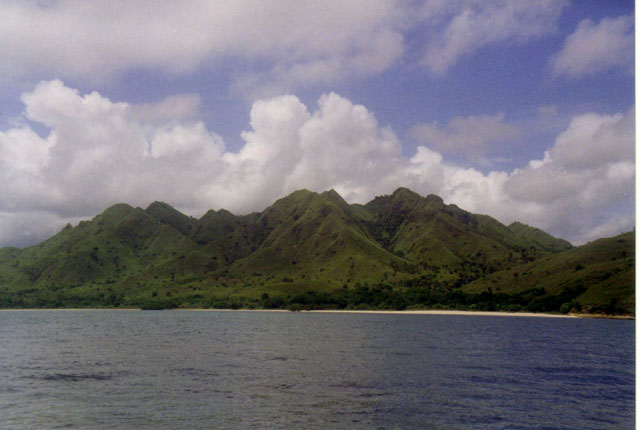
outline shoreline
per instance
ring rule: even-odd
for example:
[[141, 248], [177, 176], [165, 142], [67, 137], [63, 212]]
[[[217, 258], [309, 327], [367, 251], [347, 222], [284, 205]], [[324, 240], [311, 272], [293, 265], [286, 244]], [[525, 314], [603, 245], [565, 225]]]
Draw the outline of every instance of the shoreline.
[[[485, 311], [453, 310], [364, 310], [334, 309], [306, 310], [294, 311], [286, 309], [225, 309], [203, 308], [174, 308], [172, 309], [164, 309], [164, 311], [216, 312], [271, 312], [284, 313], [288, 312], [305, 313], [331, 313], [338, 314], [342, 313], [359, 314], [422, 315], [450, 315], [473, 316], [521, 317], [550, 318], [566, 318], [605, 319], [635, 320], [635, 316], [629, 315], [605, 315], [580, 313], [558, 314], [525, 312]], [[0, 309], [0, 312], [9, 311], [9, 312], [30, 311], [79, 311], [143, 311], [139, 308], [7, 308], [5, 309]]]
[[366, 313], [382, 314], [427, 315], [452, 315], [475, 316], [491, 316], [508, 317], [512, 316], [523, 317], [562, 318], [579, 318], [575, 315], [550, 314], [544, 313], [520, 312], [483, 311], [448, 310], [405, 310], [401, 311], [387, 310], [312, 310], [302, 312], [335, 313]]
[[635, 316], [628, 315], [604, 315], [580, 313], [558, 314], [544, 313], [522, 312], [488, 311], [449, 310], [405, 310], [401, 311], [387, 310], [311, 310], [302, 312], [335, 313], [367, 313], [390, 314], [405, 314], [428, 315], [453, 315], [476, 316], [523, 317], [560, 318], [582, 318], [605, 319], [616, 319], [635, 320]]

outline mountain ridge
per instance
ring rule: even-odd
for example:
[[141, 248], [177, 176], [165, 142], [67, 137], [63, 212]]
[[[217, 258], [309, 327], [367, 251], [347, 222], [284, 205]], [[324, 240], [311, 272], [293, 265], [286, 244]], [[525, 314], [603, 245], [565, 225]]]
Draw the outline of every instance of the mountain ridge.
[[[261, 212], [238, 216], [223, 209], [208, 211], [198, 219], [186, 215], [164, 202], [153, 202], [144, 210], [124, 203], [113, 205], [89, 221], [83, 221], [74, 227], [67, 226], [57, 234], [37, 245], [23, 249], [1, 248], [0, 256], [0, 307], [39, 307], [83, 305], [109, 306], [118, 305], [142, 306], [157, 302], [172, 306], [248, 306], [291, 305], [291, 300], [310, 294], [326, 294], [331, 300], [323, 306], [352, 306], [365, 299], [352, 296], [365, 285], [385, 300], [378, 303], [360, 302], [362, 306], [376, 307], [429, 306], [427, 300], [416, 304], [417, 297], [431, 296], [453, 303], [447, 294], [480, 294], [477, 288], [465, 287], [498, 273], [577, 249], [565, 240], [556, 238], [541, 230], [517, 222], [507, 226], [486, 215], [473, 214], [432, 195], [424, 197], [406, 188], [400, 188], [390, 195], [378, 196], [364, 205], [348, 204], [334, 189], [319, 193], [307, 190], [298, 190], [278, 200]], [[628, 311], [630, 302], [627, 296], [615, 301]], [[597, 308], [594, 299], [584, 305]], [[336, 296], [345, 299], [338, 304]]]

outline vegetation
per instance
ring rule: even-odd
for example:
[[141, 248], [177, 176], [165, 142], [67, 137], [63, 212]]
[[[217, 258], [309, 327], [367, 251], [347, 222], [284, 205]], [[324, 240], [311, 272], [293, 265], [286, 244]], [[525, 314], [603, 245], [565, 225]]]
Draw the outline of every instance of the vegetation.
[[611, 238], [600, 239], [569, 251], [545, 257], [524, 265], [518, 266], [508, 270], [486, 276], [464, 286], [462, 291], [475, 293], [491, 289], [496, 292], [512, 295], [536, 287], [543, 287], [546, 291], [545, 297], [554, 298], [553, 307], [564, 310], [573, 310], [612, 314], [633, 314], [635, 305], [635, 234], [631, 232]]
[[224, 210], [207, 212], [200, 220], [186, 216], [165, 203], [154, 202], [146, 210], [119, 203], [89, 221], [64, 228], [60, 233], [31, 248], [0, 248], [0, 307], [139, 307], [145, 309], [163, 309], [179, 307], [318, 309], [426, 309], [433, 308], [560, 312], [579, 311], [630, 314], [634, 312], [634, 232], [577, 247], [519, 222], [506, 226], [488, 216], [469, 213], [432, 195], [425, 198], [403, 187], [390, 195], [378, 197], [365, 205], [349, 205], [333, 190], [320, 194], [300, 189], [261, 212], [239, 217]]

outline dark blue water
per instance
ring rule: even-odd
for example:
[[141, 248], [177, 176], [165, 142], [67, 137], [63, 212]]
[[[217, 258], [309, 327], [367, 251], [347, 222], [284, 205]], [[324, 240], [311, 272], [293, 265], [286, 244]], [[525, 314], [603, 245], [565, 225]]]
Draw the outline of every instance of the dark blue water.
[[121, 429], [266, 428], [299, 429], [315, 428], [482, 429], [632, 429], [634, 425], [634, 322], [613, 320], [421, 315], [154, 311], [0, 311], [0, 428], [98, 428]]

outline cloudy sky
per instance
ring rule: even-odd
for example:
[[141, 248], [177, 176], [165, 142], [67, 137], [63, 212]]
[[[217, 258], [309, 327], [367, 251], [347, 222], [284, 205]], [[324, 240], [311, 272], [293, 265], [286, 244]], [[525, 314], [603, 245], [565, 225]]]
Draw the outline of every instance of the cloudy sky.
[[434, 194], [469, 211], [488, 214], [507, 224], [517, 219], [579, 244], [632, 229], [635, 224], [634, 4], [632, 0], [432, 0], [405, 2], [392, 0], [254, 1], [128, 1], [1, 0], [0, 5], [0, 219], [0, 245], [29, 246], [55, 233], [67, 223], [91, 218], [118, 201], [144, 207], [158, 199], [198, 218], [208, 209], [225, 208], [237, 214], [260, 211], [279, 198], [301, 187], [320, 192], [334, 187], [350, 203], [362, 203], [404, 185], [423, 195]]

